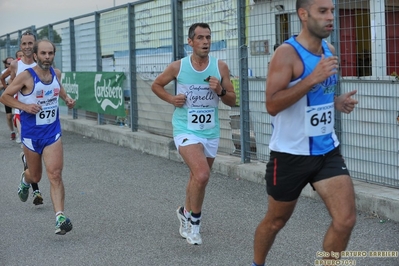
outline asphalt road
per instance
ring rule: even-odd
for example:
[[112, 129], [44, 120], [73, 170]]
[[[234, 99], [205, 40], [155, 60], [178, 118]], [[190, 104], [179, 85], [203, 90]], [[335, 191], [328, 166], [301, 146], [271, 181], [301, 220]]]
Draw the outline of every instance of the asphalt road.
[[[216, 265], [251, 265], [253, 234], [267, 207], [265, 187], [257, 183], [213, 173], [207, 189], [203, 212], [202, 232], [203, 246], [190, 246], [178, 233], [179, 224], [175, 211], [184, 201], [185, 186], [188, 176], [188, 168], [183, 164], [93, 139], [71, 132], [64, 132], [62, 138], [64, 145], [64, 165], [63, 176], [66, 192], [65, 214], [71, 219], [74, 229], [64, 236], [54, 235], [55, 219], [50, 198], [49, 185], [45, 172], [39, 185], [44, 197], [44, 205], [34, 206], [30, 197], [24, 204], [18, 199], [17, 192], [22, 166], [19, 156], [21, 146], [10, 140], [4, 113], [0, 111], [0, 178], [1, 182], [0, 205], [0, 265], [172, 265], [197, 265], [201, 266]], [[321, 201], [301, 197], [292, 218], [278, 236], [268, 257], [267, 265], [296, 265], [300, 266], [315, 265], [316, 255], [320, 252], [323, 236], [330, 222], [330, 218]], [[374, 265], [399, 266], [399, 258], [371, 258], [368, 252], [381, 251], [399, 251], [399, 224], [392, 221], [382, 221], [370, 213], [360, 213], [347, 251], [364, 251], [365, 257], [348, 256], [344, 262], [359, 265]]]

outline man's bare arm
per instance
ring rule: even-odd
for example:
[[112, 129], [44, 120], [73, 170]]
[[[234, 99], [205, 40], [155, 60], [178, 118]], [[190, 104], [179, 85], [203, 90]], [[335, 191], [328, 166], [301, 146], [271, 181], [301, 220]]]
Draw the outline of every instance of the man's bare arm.
[[338, 59], [334, 56], [325, 58], [323, 54], [320, 61], [311, 74], [290, 88], [287, 88], [291, 81], [299, 77], [303, 70], [302, 66], [298, 72], [298, 65], [295, 65], [293, 58], [297, 58], [300, 60], [294, 49], [289, 44], [282, 44], [276, 51], [269, 65], [269, 71], [266, 82], [266, 108], [269, 114], [275, 115], [299, 101], [313, 86], [323, 81], [332, 75], [337, 74], [338, 64]]
[[8, 85], [7, 84], [5, 80], [8, 76], [10, 76], [11, 71], [10, 70], [8, 67], [5, 72], [0, 76], [0, 80], [2, 85], [4, 89], [7, 88]]
[[75, 104], [75, 100], [74, 100], [68, 96], [61, 82], [61, 71], [58, 69], [54, 69], [57, 76], [58, 81], [60, 85], [60, 93], [59, 95], [62, 100], [64, 100], [64, 101], [69, 109], [71, 109], [73, 108]]
[[221, 74], [222, 81], [220, 85], [221, 85], [221, 87], [220, 91], [215, 93], [220, 95], [221, 91], [222, 88], [226, 90], [226, 94], [220, 98], [224, 104], [225, 104], [232, 107], [235, 106], [236, 100], [236, 95], [234, 89], [234, 87], [230, 79], [230, 72], [226, 63], [220, 60], [219, 61], [219, 70]]
[[186, 100], [186, 95], [181, 94], [177, 95], [172, 95], [165, 90], [165, 86], [175, 79], [176, 79], [178, 73], [180, 69], [180, 59], [179, 61], [175, 61], [170, 64], [154, 81], [151, 87], [152, 91], [161, 99], [177, 107], [182, 107], [184, 104]]
[[12, 83], [8, 85], [8, 86], [2, 95], [0, 99], [0, 101], [4, 104], [13, 108], [15, 108], [23, 110], [27, 112], [33, 113], [35, 110], [40, 111], [36, 109], [38, 108], [33, 108], [33, 106], [29, 107], [29, 105], [24, 104], [14, 98], [14, 95], [24, 88], [33, 88], [33, 80], [29, 72], [23, 72], [14, 79]]

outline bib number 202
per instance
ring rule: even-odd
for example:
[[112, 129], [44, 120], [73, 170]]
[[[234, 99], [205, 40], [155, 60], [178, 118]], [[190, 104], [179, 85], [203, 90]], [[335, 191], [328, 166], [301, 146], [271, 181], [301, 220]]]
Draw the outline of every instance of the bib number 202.
[[195, 124], [199, 123], [203, 124], [204, 123], [211, 123], [212, 119], [212, 118], [211, 114], [205, 114], [207, 115], [202, 114], [198, 115], [197, 114], [193, 114], [192, 117], [192, 121], [191, 123]]

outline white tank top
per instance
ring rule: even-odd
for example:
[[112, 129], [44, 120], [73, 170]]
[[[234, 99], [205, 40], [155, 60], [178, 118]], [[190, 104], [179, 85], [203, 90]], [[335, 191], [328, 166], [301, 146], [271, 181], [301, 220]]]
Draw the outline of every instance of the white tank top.
[[16, 76], [24, 71], [29, 68], [32, 68], [37, 65], [36, 62], [33, 62], [33, 63], [29, 65], [25, 64], [22, 60], [18, 60], [18, 66], [16, 74]]
[[[37, 65], [36, 62], [33, 62], [33, 63], [29, 65], [25, 64], [22, 60], [18, 60], [18, 65], [17, 69], [16, 76], [23, 72], [24, 71], [29, 68], [32, 68]], [[15, 107], [14, 112], [15, 110], [15, 114], [20, 114], [20, 113], [19, 109], [16, 109]], [[17, 95], [14, 96], [18, 99]]]

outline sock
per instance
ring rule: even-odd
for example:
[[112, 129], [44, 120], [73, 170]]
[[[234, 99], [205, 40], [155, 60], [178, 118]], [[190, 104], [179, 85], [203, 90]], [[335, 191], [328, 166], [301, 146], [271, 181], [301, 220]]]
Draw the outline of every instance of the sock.
[[56, 217], [56, 221], [58, 217], [59, 216], [61, 215], [64, 216], [64, 212], [62, 211], [58, 211], [58, 213], [57, 211], [55, 215]]
[[34, 191], [39, 190], [38, 184], [36, 183], [32, 183], [31, 186], [32, 186], [32, 190]]
[[183, 211], [183, 213], [186, 218], [189, 219], [190, 219], [191, 215], [192, 214], [188, 211], [187, 210], [184, 206]]
[[201, 212], [197, 213], [191, 213], [191, 220], [192, 224], [196, 224], [198, 221], [198, 224], [201, 218]]
[[25, 177], [23, 177], [22, 182], [24, 185], [29, 186], [31, 185], [25, 181]]
[[256, 264], [254, 261], [251, 266], [265, 266], [265, 264]]

